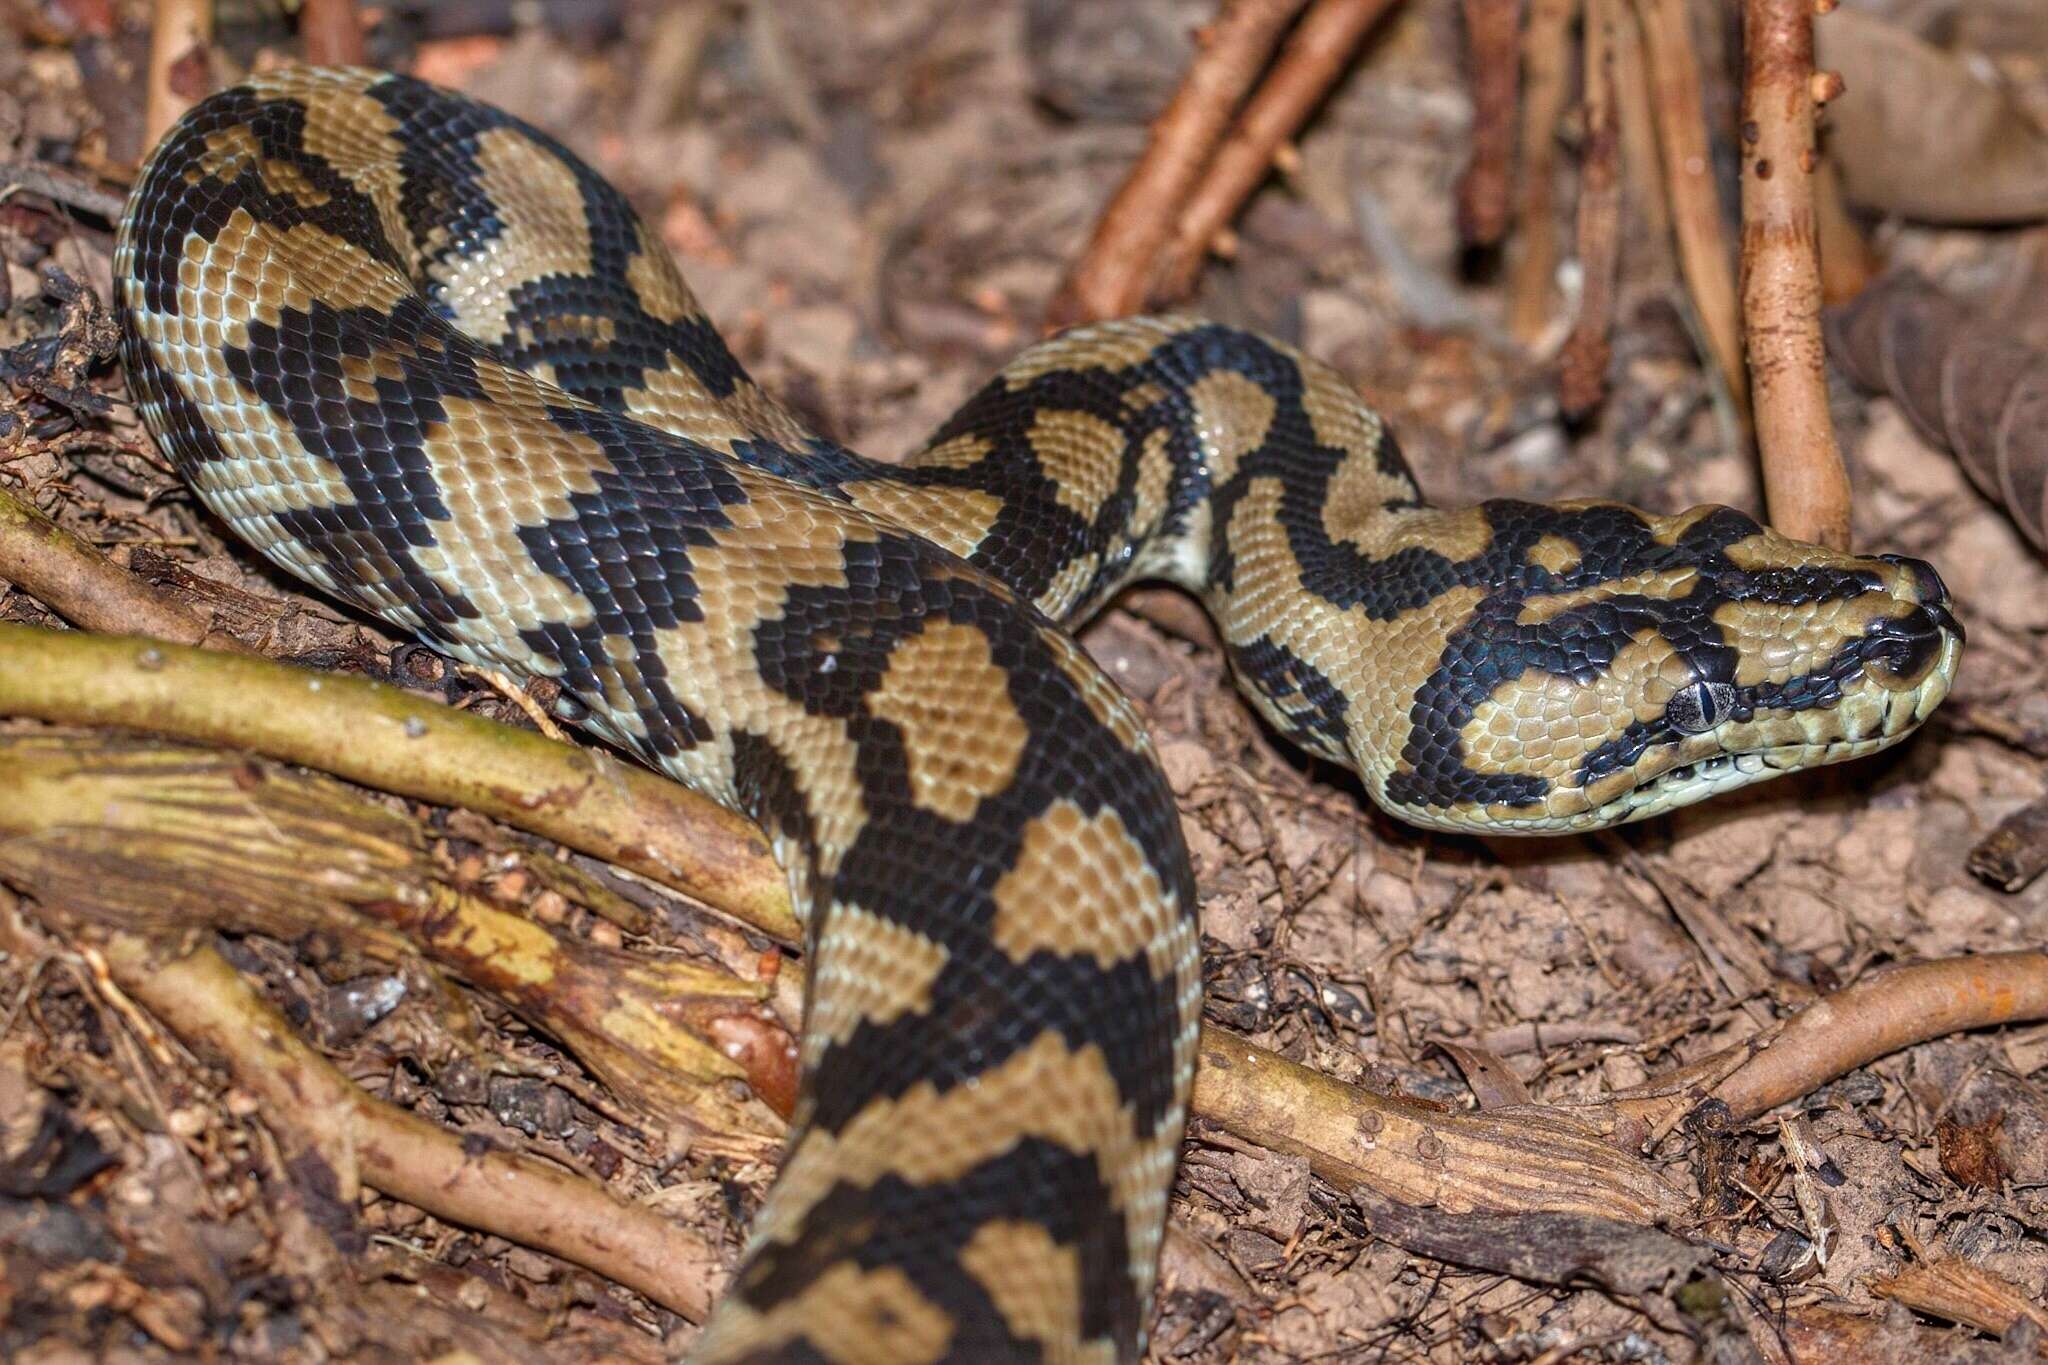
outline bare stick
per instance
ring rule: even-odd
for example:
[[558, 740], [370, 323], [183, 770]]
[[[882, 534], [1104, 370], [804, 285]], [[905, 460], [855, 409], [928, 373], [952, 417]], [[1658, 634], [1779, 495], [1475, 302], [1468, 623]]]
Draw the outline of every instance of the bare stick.
[[1152, 297], [1164, 300], [1179, 299], [1191, 291], [1204, 260], [1239, 209], [1285, 154], [1290, 140], [1347, 67], [1360, 42], [1393, 0], [1315, 0], [1239, 118], [1238, 124], [1192, 192], [1161, 263]]
[[306, 63], [317, 65], [361, 65], [367, 59], [362, 19], [355, 0], [302, 0], [300, 31]]
[[39, 599], [66, 619], [91, 630], [145, 635], [186, 644], [204, 644], [240, 652], [246, 647], [218, 631], [179, 602], [118, 567], [94, 547], [60, 527], [35, 508], [0, 487], [0, 578]]
[[1616, 32], [1621, 0], [1587, 0], [1584, 52], [1586, 136], [1582, 158], [1578, 210], [1578, 252], [1583, 283], [1578, 316], [1561, 355], [1559, 381], [1560, 403], [1566, 415], [1580, 417], [1598, 405], [1604, 392], [1619, 254], [1621, 217], [1617, 105], [1614, 69]]
[[1744, 0], [1745, 72], [1742, 133], [1742, 289], [1744, 328], [1767, 507], [1773, 527], [1792, 537], [1846, 550], [1850, 539], [1850, 486], [1828, 413], [1820, 319], [1821, 296], [1811, 174], [1816, 162], [1814, 103], [1823, 92], [1814, 70], [1812, 0]]
[[1148, 147], [1102, 215], [1086, 248], [1048, 306], [1047, 325], [1056, 327], [1132, 313], [1143, 305], [1157, 254], [1246, 92], [1251, 88], [1304, 0], [1228, 0], [1216, 20], [1197, 32], [1197, 52], [1168, 108], [1154, 121]]
[[1457, 222], [1461, 243], [1470, 248], [1489, 248], [1501, 242], [1509, 219], [1516, 106], [1520, 71], [1518, 46], [1521, 0], [1463, 0], [1467, 69], [1473, 107], [1470, 158], [1457, 186]]
[[766, 842], [754, 826], [651, 772], [499, 724], [363, 679], [311, 673], [266, 659], [235, 657], [132, 638], [97, 636], [0, 623], [0, 712], [60, 723], [118, 726], [253, 750], [416, 798], [474, 809], [673, 886], [784, 941], [801, 933]]
[[1682, 272], [1714, 362], [1731, 399], [1746, 425], [1748, 418], [1748, 397], [1743, 367], [1735, 285], [1714, 181], [1703, 112], [1700, 67], [1690, 34], [1686, 0], [1635, 0], [1647, 52], [1663, 170], [1676, 232]]
[[1550, 291], [1559, 256], [1553, 206], [1557, 128], [1567, 101], [1571, 25], [1579, 10], [1578, 0], [1532, 0], [1522, 51], [1524, 93], [1521, 120], [1515, 243], [1507, 309], [1510, 332], [1525, 345], [1535, 343], [1550, 322]]
[[325, 1155], [340, 1193], [351, 1195], [358, 1181], [449, 1221], [543, 1249], [606, 1276], [693, 1321], [701, 1321], [723, 1276], [720, 1251], [652, 1211], [615, 1200], [600, 1186], [529, 1156], [481, 1148], [407, 1111], [369, 1097], [294, 1033], [290, 1024], [209, 947], [184, 952], [128, 934], [111, 935], [104, 952], [120, 985], [189, 1043], [224, 1057], [238, 1084], [261, 1099], [267, 1123], [294, 1129], [302, 1147]]
[[146, 81], [144, 144], [153, 147], [177, 120], [206, 90], [208, 53], [214, 30], [213, 0], [155, 0]]
[[1195, 1114], [1273, 1150], [1306, 1156], [1314, 1172], [1347, 1190], [1363, 1187], [1404, 1203], [1437, 1207], [1449, 1212], [1570, 1212], [1640, 1224], [1667, 1221], [1680, 1209], [1683, 1197], [1649, 1166], [1558, 1113], [1529, 1108], [1454, 1115], [1369, 1093], [1206, 1025], [1202, 1032], [1192, 1109]]
[[1712, 1095], [1726, 1103], [1737, 1121], [1750, 1119], [1886, 1054], [1949, 1033], [2048, 1017], [2048, 952], [2028, 951], [1941, 959], [1876, 973], [1805, 1008], [1762, 1050], [1713, 1088]]

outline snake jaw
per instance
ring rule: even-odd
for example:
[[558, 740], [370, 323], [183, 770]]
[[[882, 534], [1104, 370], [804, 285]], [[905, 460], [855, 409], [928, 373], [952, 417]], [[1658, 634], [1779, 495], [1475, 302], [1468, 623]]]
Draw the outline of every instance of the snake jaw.
[[1639, 821], [1778, 776], [1866, 757], [1894, 746], [1914, 733], [1947, 696], [1959, 665], [1966, 634], [1943, 600], [1919, 604], [1902, 616], [1880, 620], [1867, 633], [1873, 647], [1853, 668], [1841, 702], [1829, 710], [1757, 715], [1697, 738], [1711, 741], [1711, 752], [1696, 756], [1680, 746], [1638, 763], [1635, 782], [1618, 796], [1587, 811], [1587, 828]]

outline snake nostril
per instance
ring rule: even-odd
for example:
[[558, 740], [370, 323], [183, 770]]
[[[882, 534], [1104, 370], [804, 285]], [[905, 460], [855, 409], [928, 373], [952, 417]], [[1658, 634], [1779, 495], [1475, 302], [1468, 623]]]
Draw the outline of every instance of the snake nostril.
[[1883, 554], [1876, 557], [1905, 571], [1911, 578], [1921, 603], [1934, 607], [1946, 607], [1951, 599], [1945, 584], [1932, 565], [1922, 560], [1895, 554]]
[[1916, 680], [1926, 674], [1940, 656], [1948, 633], [1961, 633], [1944, 605], [1918, 606], [1901, 617], [1884, 619], [1870, 627], [1869, 636], [1877, 645], [1869, 661], [1881, 664], [1885, 671], [1903, 679]]

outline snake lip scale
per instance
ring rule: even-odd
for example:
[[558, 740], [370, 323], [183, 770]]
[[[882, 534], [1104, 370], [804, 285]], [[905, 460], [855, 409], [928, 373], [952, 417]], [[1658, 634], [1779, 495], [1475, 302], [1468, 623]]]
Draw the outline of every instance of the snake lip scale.
[[164, 137], [137, 180], [115, 244], [125, 361], [145, 421], [204, 502], [259, 552], [308, 583], [466, 660], [561, 683], [564, 715], [764, 827], [806, 921], [811, 969], [792, 1142], [733, 1284], [693, 1349], [699, 1361], [1117, 1361], [1138, 1355], [1194, 1067], [1201, 981], [1192, 877], [1174, 806], [1139, 717], [1066, 633], [1129, 581], [1165, 578], [1203, 599], [1246, 699], [1287, 739], [1356, 770], [1371, 798], [1409, 823], [1472, 833], [1555, 834], [1639, 819], [1778, 774], [1872, 753], [1910, 735], [1950, 690], [1963, 640], [1938, 574], [1917, 560], [1847, 555], [1786, 540], [1727, 507], [1659, 515], [1604, 501], [1428, 506], [1386, 427], [1336, 372], [1273, 339], [1192, 318], [1131, 318], [1085, 327], [1027, 349], [903, 463], [871, 461], [811, 433], [747, 377], [649, 229], [611, 186], [554, 140], [503, 112], [402, 76], [318, 69], [276, 72], [207, 98]]

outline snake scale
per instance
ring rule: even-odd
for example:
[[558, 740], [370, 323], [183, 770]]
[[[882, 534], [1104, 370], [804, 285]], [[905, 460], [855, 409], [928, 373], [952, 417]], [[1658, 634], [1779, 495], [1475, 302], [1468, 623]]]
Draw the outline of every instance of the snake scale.
[[293, 574], [463, 660], [560, 682], [566, 716], [765, 828], [807, 924], [812, 965], [793, 1138], [734, 1282], [695, 1348], [700, 1361], [1127, 1361], [1139, 1353], [1191, 1080], [1201, 987], [1194, 889], [1173, 803], [1137, 714], [1065, 632], [1134, 578], [1167, 579], [1202, 597], [1252, 705], [1301, 748], [1355, 769], [1373, 799], [1412, 824], [1481, 833], [1574, 832], [1638, 818], [1786, 771], [1871, 753], [1912, 732], [1947, 693], [1963, 640], [1933, 569], [1901, 557], [1859, 558], [1785, 540], [1727, 507], [1657, 516], [1605, 501], [1426, 506], [1387, 429], [1336, 373], [1272, 339], [1191, 319], [1135, 318], [1086, 327], [1027, 349], [904, 464], [870, 461], [811, 433], [752, 383], [625, 199], [556, 141], [500, 111], [398, 75], [295, 69], [216, 94], [195, 107], [151, 154], [119, 230], [116, 265], [128, 370], [147, 422], [203, 500], [256, 549]]

